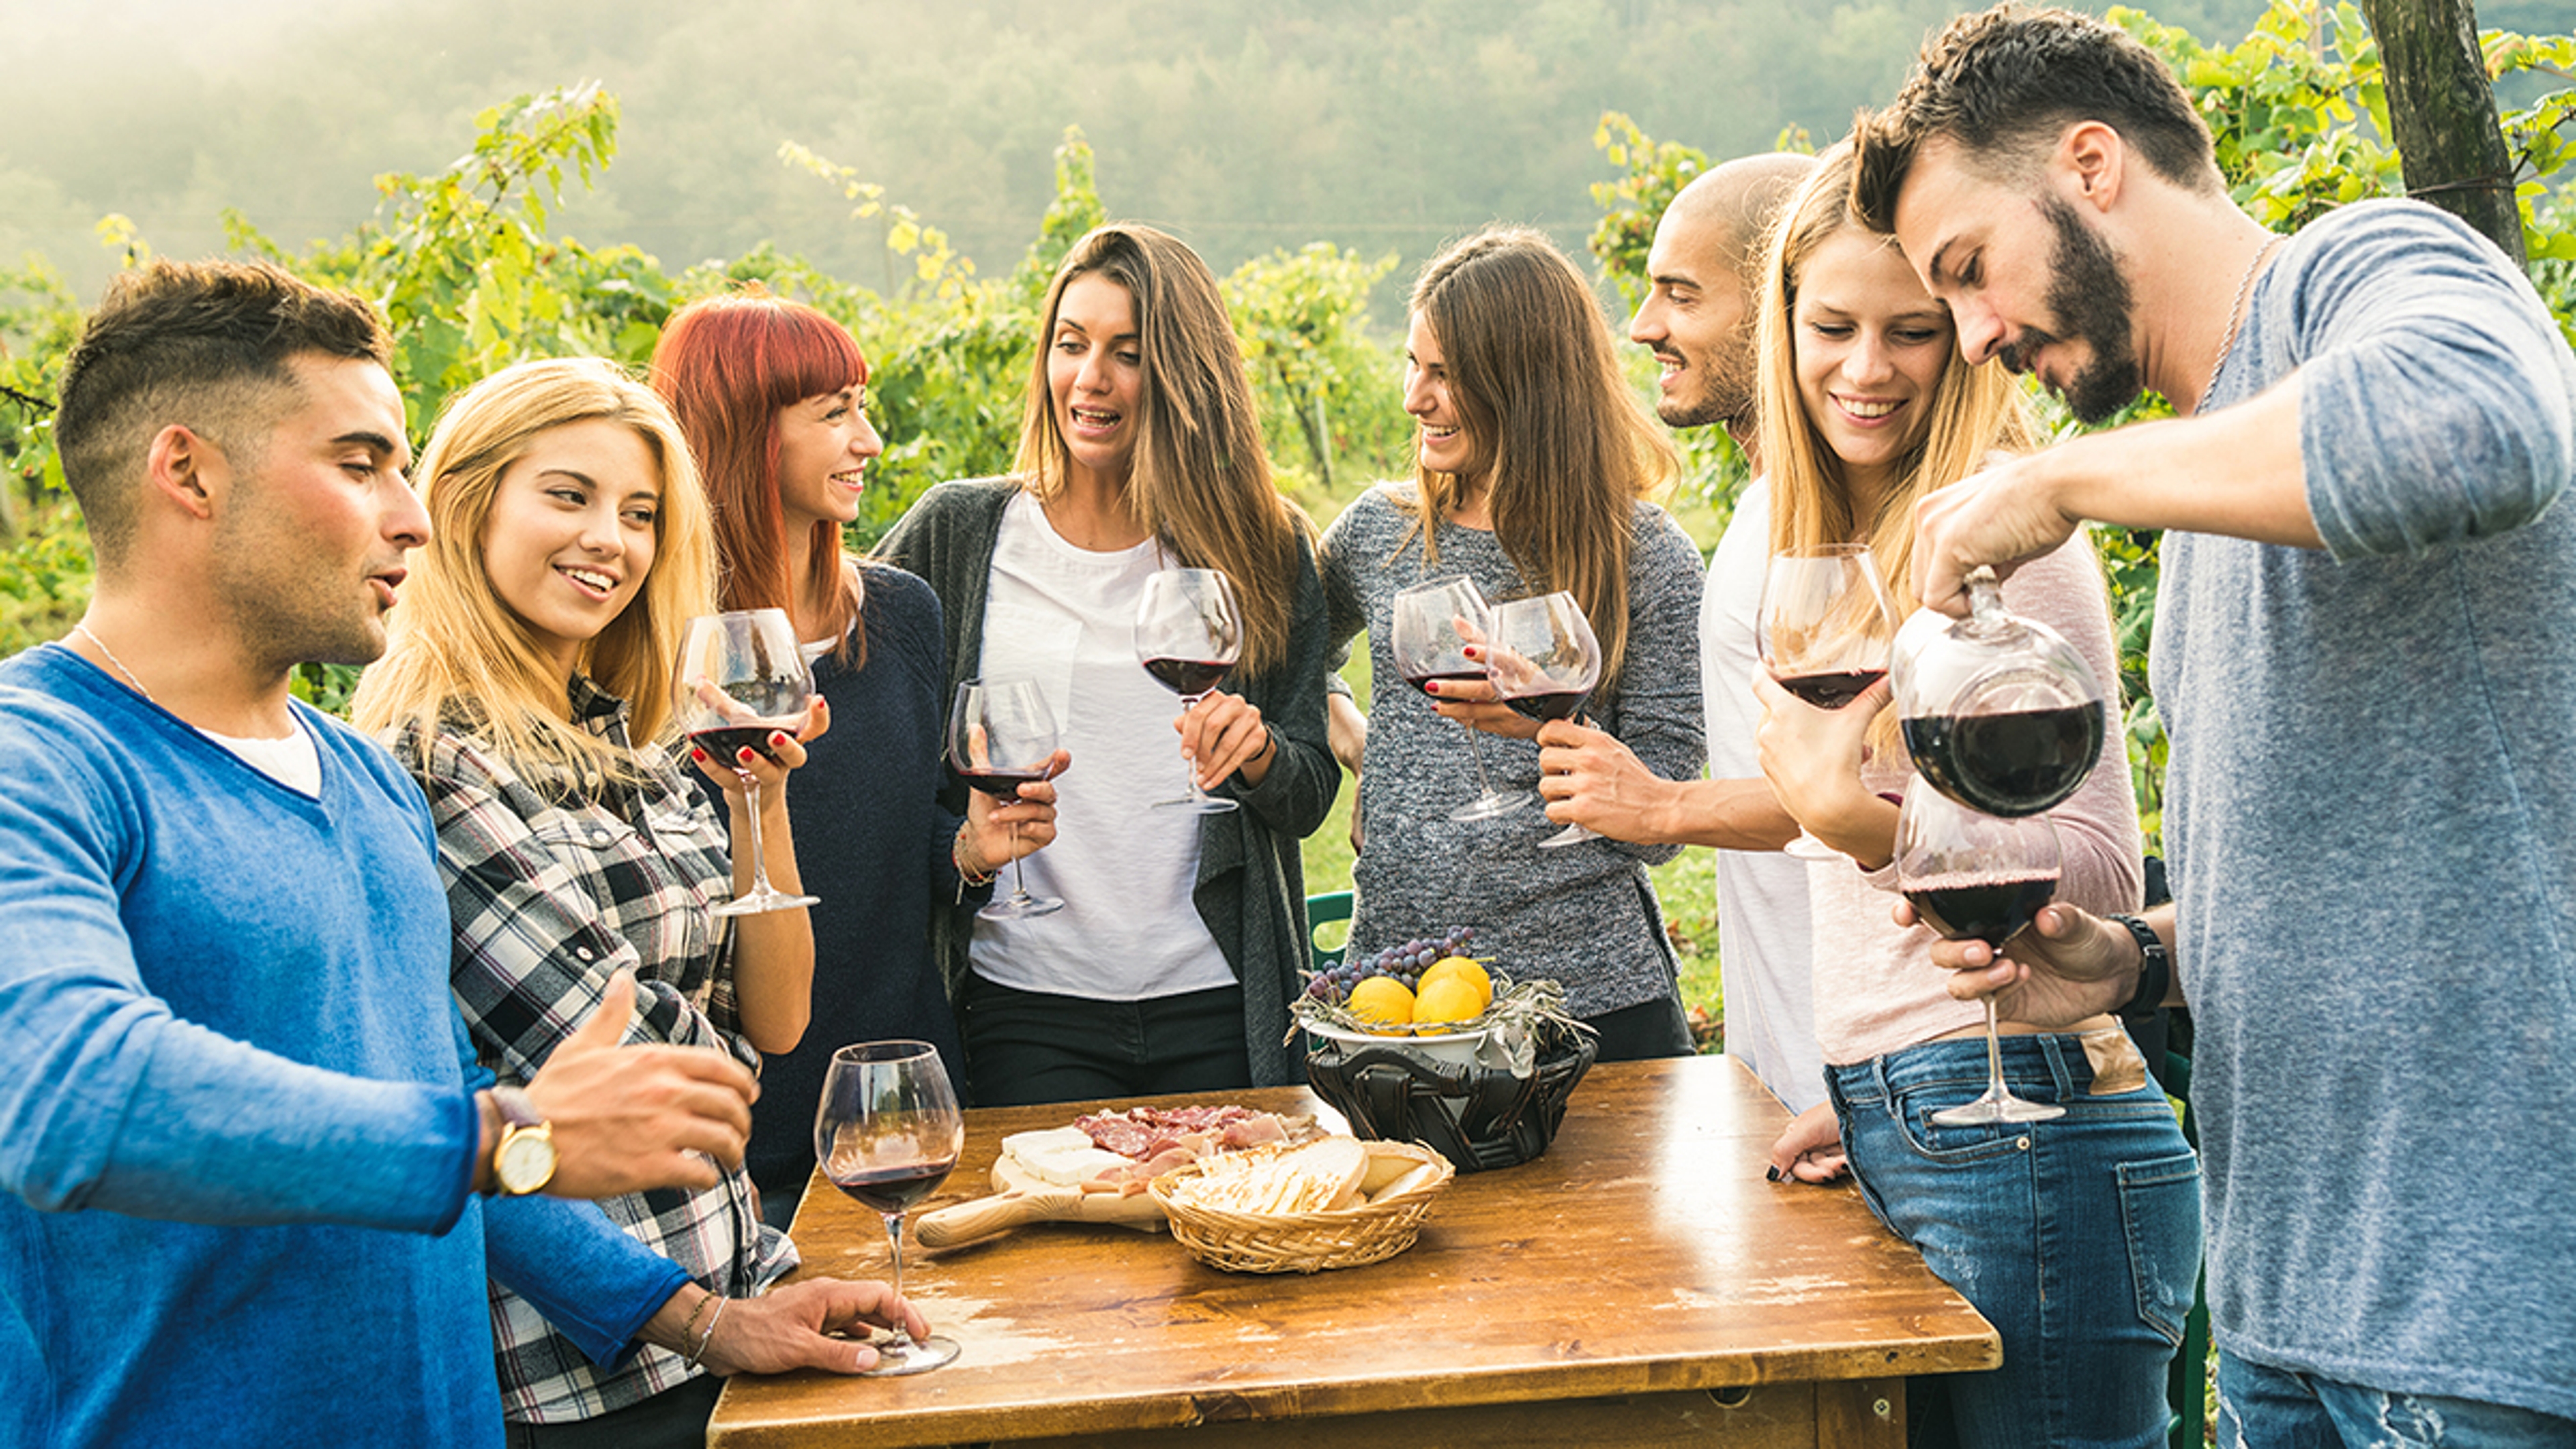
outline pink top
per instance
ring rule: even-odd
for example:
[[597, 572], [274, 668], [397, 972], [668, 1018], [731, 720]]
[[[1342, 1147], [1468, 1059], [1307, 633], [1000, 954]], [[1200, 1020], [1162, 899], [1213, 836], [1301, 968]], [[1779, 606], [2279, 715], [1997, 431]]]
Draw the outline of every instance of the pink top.
[[[1874, 873], [1861, 872], [1845, 859], [1809, 864], [1815, 1024], [1825, 1062], [1836, 1066], [1857, 1063], [1985, 1021], [1981, 1004], [1953, 1000], [1945, 989], [1947, 973], [1928, 959], [1934, 933], [1922, 926], [1901, 929], [1890, 920], [1898, 883], [1893, 865]], [[2063, 856], [2058, 898], [2098, 913], [2137, 910], [2143, 893], [2140, 836], [2119, 710], [2112, 709], [2097, 768], [2074, 796], [2050, 812]], [[2065, 636], [2102, 680], [2116, 689], [2118, 674], [2105, 589], [2086, 537], [2080, 532], [2059, 549], [2020, 568], [2004, 582], [2003, 599], [2008, 610], [2045, 623]], [[1863, 779], [1874, 792], [1901, 792], [1914, 772], [1899, 748], [1892, 760], [1873, 760]]]

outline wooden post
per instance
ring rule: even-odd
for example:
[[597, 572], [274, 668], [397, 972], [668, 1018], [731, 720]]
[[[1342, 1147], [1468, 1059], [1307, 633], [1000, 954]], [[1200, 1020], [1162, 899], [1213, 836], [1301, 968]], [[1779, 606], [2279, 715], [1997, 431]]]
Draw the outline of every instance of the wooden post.
[[2389, 112], [2408, 193], [2461, 217], [2495, 242], [2520, 266], [2525, 260], [2522, 229], [2514, 194], [2513, 162], [2501, 134], [2497, 109], [2478, 44], [2472, 0], [2359, 0], [2381, 53]]

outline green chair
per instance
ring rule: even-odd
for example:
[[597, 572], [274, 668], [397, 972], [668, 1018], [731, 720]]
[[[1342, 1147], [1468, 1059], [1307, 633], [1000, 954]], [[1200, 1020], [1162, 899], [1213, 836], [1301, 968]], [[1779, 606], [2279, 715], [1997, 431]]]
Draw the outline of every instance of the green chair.
[[[2194, 1305], [2187, 1316], [2185, 1338], [2169, 1370], [2168, 1391], [2171, 1414], [2168, 1449], [2205, 1449], [2206, 1377], [2210, 1345], [2210, 1322], [2204, 1269], [2196, 1288]], [[2182, 1124], [2187, 1141], [2198, 1151], [2197, 1112], [2190, 1106], [2191, 1058], [2175, 1051], [2165, 1054], [2164, 1090], [2184, 1103]]]
[[1319, 973], [1341, 963], [1344, 947], [1326, 947], [1314, 938], [1324, 926], [1350, 920], [1353, 909], [1352, 892], [1344, 891], [1306, 897], [1305, 903], [1309, 919], [1309, 942], [1313, 969]]

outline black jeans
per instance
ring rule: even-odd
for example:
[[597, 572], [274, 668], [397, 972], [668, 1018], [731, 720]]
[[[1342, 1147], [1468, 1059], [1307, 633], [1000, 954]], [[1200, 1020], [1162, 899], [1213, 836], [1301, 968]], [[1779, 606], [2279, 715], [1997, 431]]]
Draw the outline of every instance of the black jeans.
[[1597, 1062], [1629, 1061], [1694, 1055], [1695, 1050], [1686, 1015], [1676, 994], [1666, 996], [1584, 1019], [1599, 1035]]
[[964, 988], [963, 1027], [975, 1106], [1021, 1105], [1146, 1095], [1233, 1090], [1251, 1086], [1240, 985], [1134, 1001], [1109, 1001], [1027, 992], [970, 976]]
[[543, 1424], [505, 1423], [506, 1449], [703, 1449], [708, 1423], [724, 1380], [703, 1374], [634, 1405], [588, 1420]]

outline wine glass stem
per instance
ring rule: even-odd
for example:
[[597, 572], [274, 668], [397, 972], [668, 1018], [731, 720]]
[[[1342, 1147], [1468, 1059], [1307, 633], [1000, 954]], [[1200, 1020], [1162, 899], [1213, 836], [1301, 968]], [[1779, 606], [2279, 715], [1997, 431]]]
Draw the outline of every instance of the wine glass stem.
[[1013, 901], [1024, 903], [1029, 900], [1025, 885], [1025, 858], [1018, 850], [1019, 828], [1016, 818], [1011, 824], [1014, 882]]
[[771, 888], [766, 873], [760, 823], [760, 786], [756, 777], [744, 771], [745, 796], [748, 819], [748, 833], [753, 865], [753, 883], [752, 894], [757, 897], [765, 897], [771, 893]]
[[1496, 794], [1482, 762], [1480, 743], [1477, 737], [1480, 732], [1472, 725], [1461, 721], [1461, 728], [1466, 731], [1470, 743], [1471, 757], [1478, 777], [1481, 797], [1491, 797]]
[[904, 1265], [903, 1261], [902, 1232], [904, 1215], [899, 1212], [885, 1215], [892, 1256], [892, 1284], [896, 1297], [900, 1298], [903, 1293]]
[[[1188, 798], [1192, 803], [1204, 802], [1207, 798], [1199, 782], [1199, 762], [1193, 754], [1186, 760], [1189, 786]], [[1184, 713], [1192, 712], [1205, 695], [1183, 695]]]
[[2000, 1057], [1999, 1016], [1995, 998], [1990, 994], [1984, 998], [1987, 1029], [1987, 1040], [1990, 1074], [1989, 1097], [1999, 1099], [2007, 1095]]

